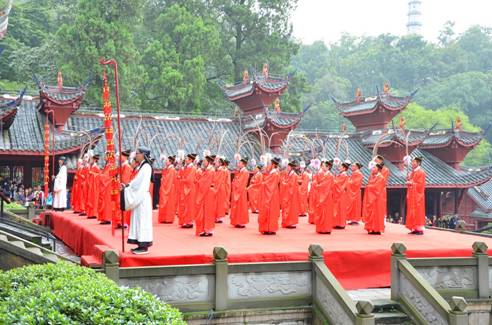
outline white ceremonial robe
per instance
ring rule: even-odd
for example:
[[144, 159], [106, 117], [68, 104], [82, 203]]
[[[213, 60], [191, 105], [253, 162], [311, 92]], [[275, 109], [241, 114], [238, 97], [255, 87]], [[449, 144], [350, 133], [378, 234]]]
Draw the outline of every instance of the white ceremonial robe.
[[63, 165], [56, 176], [54, 182], [54, 191], [53, 208], [59, 209], [63, 209], [67, 208], [67, 187], [66, 189], [67, 181], [67, 166]]
[[152, 199], [149, 191], [152, 172], [151, 166], [147, 163], [142, 163], [138, 168], [138, 173], [134, 179], [130, 182], [128, 186], [124, 188], [125, 210], [131, 210], [131, 217], [129, 234], [128, 239], [128, 243], [133, 244], [138, 244], [143, 247], [147, 247], [152, 245], [153, 238], [152, 211]]

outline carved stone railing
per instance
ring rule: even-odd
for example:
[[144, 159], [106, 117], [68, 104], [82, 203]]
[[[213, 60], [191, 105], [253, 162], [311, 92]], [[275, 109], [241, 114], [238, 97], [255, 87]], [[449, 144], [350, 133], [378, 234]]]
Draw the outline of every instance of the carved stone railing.
[[318, 245], [311, 245], [309, 248], [310, 256], [313, 266], [312, 285], [313, 291], [312, 295], [313, 299], [314, 324], [341, 324], [339, 325], [351, 324], [368, 325], [375, 324], [375, 319], [372, 313], [373, 306], [370, 302], [364, 301], [360, 301], [356, 304], [348, 295], [327, 267], [324, 261], [323, 254], [323, 249]]
[[465, 311], [467, 304], [463, 297], [451, 297], [449, 303], [440, 295], [412, 265], [405, 257], [406, 247], [400, 243], [396, 243], [391, 246], [392, 251], [391, 264], [391, 298], [399, 302], [402, 306], [419, 324], [444, 325], [450, 324], [455, 325], [469, 325], [469, 316]]
[[235, 310], [254, 309], [296, 308], [302, 307], [313, 311], [313, 323], [318, 324], [343, 324], [374, 325], [373, 304], [361, 301], [356, 304], [347, 294], [326, 266], [323, 257], [323, 249], [318, 245], [309, 246], [310, 260], [297, 262], [239, 263], [229, 264], [227, 251], [221, 247], [215, 247], [213, 253], [214, 265], [191, 265], [144, 267], [118, 267], [118, 255], [110, 249], [103, 254], [103, 268], [106, 275], [121, 285], [132, 287], [140, 287], [185, 312], [200, 313], [212, 313], [216, 316]]

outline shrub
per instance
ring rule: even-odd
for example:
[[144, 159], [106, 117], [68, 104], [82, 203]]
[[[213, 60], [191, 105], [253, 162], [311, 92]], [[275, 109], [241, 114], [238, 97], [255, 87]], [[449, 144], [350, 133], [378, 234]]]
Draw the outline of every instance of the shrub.
[[5, 272], [0, 272], [0, 324], [185, 324], [179, 311], [163, 303], [156, 297], [138, 288], [130, 288], [120, 287], [102, 274], [98, 273], [93, 270], [64, 262], [55, 264], [35, 265], [15, 269]]
[[11, 210], [25, 210], [26, 208], [21, 204], [17, 202], [10, 202], [12, 203], [4, 204], [4, 206], [5, 208]]

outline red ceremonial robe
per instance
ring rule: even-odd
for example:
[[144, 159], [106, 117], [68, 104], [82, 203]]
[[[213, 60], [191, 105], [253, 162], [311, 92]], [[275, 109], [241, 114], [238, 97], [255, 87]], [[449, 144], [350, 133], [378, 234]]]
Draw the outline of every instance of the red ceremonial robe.
[[[128, 160], [127, 160], [122, 163], [121, 172], [121, 179], [120, 177], [121, 182], [125, 184], [129, 184], [132, 178], [133, 170], [133, 169], [129, 163]], [[131, 224], [130, 223], [131, 214], [131, 210], [129, 210], [123, 212], [124, 218], [124, 223], [127, 225]], [[116, 223], [120, 224], [122, 220], [120, 220]], [[120, 214], [117, 218], [121, 218]], [[119, 205], [119, 201], [118, 199], [118, 203]]]
[[326, 233], [331, 232], [333, 225], [334, 218], [333, 213], [334, 208], [333, 193], [334, 177], [330, 170], [325, 172], [320, 170], [316, 176], [317, 180], [315, 185], [318, 194], [317, 199], [316, 216], [316, 231], [319, 233]]
[[348, 206], [348, 196], [346, 191], [347, 187], [348, 180], [348, 176], [345, 170], [335, 177], [334, 182], [333, 192], [334, 210], [334, 225], [340, 227], [346, 227], [346, 222]]
[[384, 221], [385, 217], [384, 212], [385, 211], [384, 204], [383, 192], [385, 188], [385, 181], [384, 177], [381, 173], [377, 173], [376, 175], [371, 178], [366, 187], [365, 198], [367, 205], [365, 224], [365, 229], [369, 232], [384, 232]]
[[184, 211], [185, 207], [184, 200], [183, 181], [182, 181], [184, 173], [184, 169], [182, 166], [177, 172], [176, 187], [177, 197], [176, 212], [176, 216], [177, 214], [179, 220], [184, 215]]
[[215, 211], [216, 205], [215, 203], [216, 189], [213, 182], [214, 180], [215, 172], [213, 166], [208, 166], [205, 170], [200, 173], [196, 194], [196, 200], [197, 212], [195, 220], [196, 226], [196, 235], [199, 235], [204, 232], [209, 233], [213, 232], [215, 224]]
[[281, 171], [280, 170], [279, 176], [280, 174], [279, 181], [279, 188], [280, 204], [280, 208], [282, 211], [285, 207], [284, 205], [286, 201], [285, 202], [285, 198], [287, 194], [286, 188], [285, 181], [288, 176], [288, 174], [286, 170], [285, 169]]
[[300, 211], [299, 186], [299, 176], [293, 170], [288, 173], [283, 182], [284, 188], [285, 193], [283, 197], [284, 200], [282, 214], [282, 227], [292, 227], [297, 225]]
[[218, 167], [215, 173], [216, 174], [215, 179], [215, 183], [217, 187], [216, 204], [216, 209], [215, 216], [216, 220], [221, 220], [226, 216], [227, 206], [226, 201], [230, 200], [230, 198], [227, 198], [227, 186], [226, 184], [228, 175], [228, 171], [225, 167], [221, 166], [222, 167]]
[[226, 194], [226, 198], [225, 201], [224, 201], [226, 214], [228, 213], [230, 208], [231, 202], [231, 173], [227, 167], [224, 167], [225, 170], [227, 175], [225, 181]]
[[247, 185], [249, 178], [249, 173], [246, 168], [243, 167], [236, 175], [232, 183], [232, 191], [231, 210], [230, 217], [232, 225], [246, 225], [249, 221], [248, 205], [247, 196]]
[[161, 181], [159, 191], [159, 198], [158, 223], [173, 223], [175, 218], [176, 210], [177, 195], [176, 188], [177, 171], [173, 165], [170, 165], [162, 171]]
[[90, 217], [97, 217], [98, 213], [99, 191], [99, 181], [98, 177], [100, 173], [100, 169], [97, 164], [93, 164], [90, 169], [89, 173], [88, 184], [89, 189], [88, 190], [88, 195], [86, 203], [87, 203], [87, 215]]
[[98, 212], [97, 220], [101, 222], [113, 221], [113, 209], [111, 197], [112, 187], [112, 180], [110, 166], [106, 165], [97, 178], [99, 182], [98, 187], [99, 191]]
[[71, 194], [70, 197], [72, 210], [75, 212], [80, 212], [79, 208], [80, 192], [80, 185], [79, 180], [80, 178], [81, 168], [82, 167], [78, 166], [75, 174], [74, 177]]
[[382, 193], [383, 198], [384, 202], [383, 206], [384, 208], [384, 215], [386, 218], [387, 214], [387, 184], [390, 173], [389, 169], [385, 166], [382, 167], [381, 174], [383, 175], [384, 181], [384, 189]]
[[407, 198], [407, 202], [406, 227], [411, 230], [423, 231], [425, 224], [426, 220], [425, 213], [425, 196], [426, 178], [426, 174], [424, 170], [419, 166], [412, 172], [409, 178], [408, 184]]
[[197, 170], [195, 166], [191, 163], [184, 168], [182, 178], [183, 207], [183, 211], [182, 215], [179, 215], [179, 225], [183, 225], [192, 224], [195, 217], [196, 205], [196, 178]]
[[321, 169], [318, 173], [314, 173], [312, 176], [312, 180], [311, 185], [309, 192], [308, 198], [309, 202], [308, 211], [308, 222], [311, 224], [315, 224], [316, 222], [317, 215], [316, 215], [318, 208], [318, 197], [319, 199], [317, 183], [318, 184], [318, 174], [321, 173]]
[[349, 178], [347, 186], [347, 192], [349, 201], [347, 214], [348, 220], [354, 222], [358, 222], [361, 220], [362, 198], [361, 193], [361, 189], [363, 178], [363, 174], [358, 170], [354, 170]]
[[300, 215], [303, 216], [307, 215], [308, 211], [308, 206], [309, 184], [309, 174], [306, 170], [299, 176], [300, 182], [299, 190], [300, 210]]
[[257, 173], [253, 175], [250, 181], [250, 184], [248, 188], [248, 192], [249, 206], [252, 212], [258, 212], [259, 208], [260, 199], [260, 195], [262, 184], [263, 175], [259, 170]]
[[264, 175], [261, 194], [260, 193], [261, 200], [258, 219], [259, 227], [259, 232], [276, 232], [278, 229], [278, 222], [280, 215], [279, 181], [280, 177], [278, 169], [274, 167], [268, 174]]
[[83, 167], [80, 176], [80, 186], [79, 203], [79, 207], [81, 212], [87, 213], [87, 207], [88, 190], [89, 186], [88, 182], [89, 172], [89, 168], [90, 167], [87, 166]]

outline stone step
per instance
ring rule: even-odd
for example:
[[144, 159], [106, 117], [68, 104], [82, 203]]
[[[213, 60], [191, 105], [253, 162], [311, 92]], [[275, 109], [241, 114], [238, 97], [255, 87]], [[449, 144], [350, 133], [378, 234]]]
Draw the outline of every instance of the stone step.
[[0, 234], [0, 241], [8, 241], [8, 240], [7, 236], [6, 236], [2, 234]]
[[9, 241], [9, 243], [13, 245], [24, 249], [26, 248], [24, 242], [16, 240], [12, 240], [14, 241]]
[[29, 251], [38, 255], [43, 256], [43, 254], [40, 248], [36, 247], [27, 247], [26, 249]]
[[371, 301], [374, 306], [373, 312], [376, 313], [392, 312], [396, 312], [396, 311], [400, 312], [401, 310], [399, 303], [390, 299], [373, 299], [375, 300], [371, 300]]
[[375, 317], [375, 324], [396, 325], [403, 325], [401, 324], [408, 325], [415, 324], [407, 315], [401, 312], [384, 312], [382, 313], [374, 313]]
[[54, 254], [44, 251], [43, 252], [43, 256], [48, 259], [54, 262], [57, 262], [58, 260], [58, 256]]

